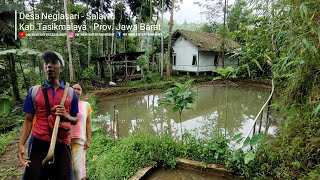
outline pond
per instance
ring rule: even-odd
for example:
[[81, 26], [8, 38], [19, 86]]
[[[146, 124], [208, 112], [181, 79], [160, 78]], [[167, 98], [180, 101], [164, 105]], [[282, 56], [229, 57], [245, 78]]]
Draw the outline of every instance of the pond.
[[[152, 134], [160, 134], [166, 131], [172, 136], [176, 137], [180, 137], [180, 127], [183, 133], [187, 132], [200, 138], [205, 138], [218, 133], [226, 134], [231, 137], [239, 133], [247, 134], [252, 125], [255, 117], [269, 96], [270, 89], [255, 86], [249, 87], [247, 86], [241, 87], [199, 86], [195, 88], [197, 95], [195, 103], [188, 106], [192, 109], [185, 109], [182, 114], [181, 122], [180, 122], [178, 113], [172, 113], [169, 107], [160, 107], [158, 101], [162, 92], [157, 92], [145, 94], [121, 96], [104, 99], [100, 99], [98, 106], [98, 114], [106, 115], [107, 114], [111, 115], [112, 120], [114, 117], [114, 108], [118, 111], [119, 131], [119, 136], [122, 137], [139, 130], [146, 131]], [[272, 134], [275, 130], [275, 126], [271, 124], [268, 130]], [[265, 125], [262, 125], [262, 130], [264, 130]], [[109, 124], [108, 129], [110, 130]]]

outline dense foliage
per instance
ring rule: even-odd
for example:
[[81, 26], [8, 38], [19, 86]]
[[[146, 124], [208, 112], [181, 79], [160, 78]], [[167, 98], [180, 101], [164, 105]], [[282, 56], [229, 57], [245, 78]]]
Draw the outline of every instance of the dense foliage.
[[[266, 178], [271, 177], [279, 179], [319, 179], [319, 160], [318, 156], [319, 150], [319, 107], [320, 81], [319, 77], [320, 69], [319, 56], [320, 33], [319, 24], [320, 16], [318, 11], [320, 7], [318, 2], [314, 0], [303, 1], [305, 2], [290, 0], [282, 0], [278, 1], [240, 1], [246, 2], [250, 5], [243, 9], [243, 12], [252, 12], [245, 22], [242, 17], [239, 28], [235, 33], [242, 43], [241, 49], [239, 50], [240, 64], [238, 75], [243, 75], [250, 76], [264, 74], [270, 76], [272, 71], [277, 85], [276, 90], [279, 95], [275, 100], [274, 106], [283, 113], [283, 117], [280, 123], [278, 136], [269, 139], [259, 148], [256, 160], [248, 168], [247, 173], [243, 173], [249, 178], [255, 177], [260, 178]], [[249, 7], [250, 11], [246, 11]]]

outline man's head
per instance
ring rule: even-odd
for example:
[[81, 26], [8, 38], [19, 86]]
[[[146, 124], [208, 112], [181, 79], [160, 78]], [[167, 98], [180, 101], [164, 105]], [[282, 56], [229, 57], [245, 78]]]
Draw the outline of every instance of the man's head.
[[60, 73], [63, 71], [64, 64], [64, 61], [62, 57], [59, 53], [52, 51], [47, 50], [42, 54], [42, 58], [44, 62], [44, 70], [47, 76], [48, 80], [60, 79], [59, 78]]
[[72, 87], [75, 91], [78, 97], [79, 100], [82, 93], [82, 89], [80, 85], [78, 84], [74, 84]]

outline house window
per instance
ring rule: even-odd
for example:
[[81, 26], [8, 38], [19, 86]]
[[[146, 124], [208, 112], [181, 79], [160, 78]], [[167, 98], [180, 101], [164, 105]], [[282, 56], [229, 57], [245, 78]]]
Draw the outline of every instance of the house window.
[[197, 55], [193, 55], [192, 64], [192, 66], [197, 66]]
[[176, 54], [174, 54], [173, 57], [173, 65], [176, 65]]

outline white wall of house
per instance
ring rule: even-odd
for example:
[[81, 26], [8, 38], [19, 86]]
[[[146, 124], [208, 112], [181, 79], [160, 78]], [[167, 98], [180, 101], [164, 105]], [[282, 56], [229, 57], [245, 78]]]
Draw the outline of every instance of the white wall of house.
[[174, 42], [173, 47], [173, 49], [176, 56], [176, 65], [172, 65], [173, 70], [183, 71], [196, 72], [198, 67], [192, 65], [193, 55], [196, 55], [197, 57], [197, 62], [198, 60], [198, 48], [193, 44], [185, 38], [182, 36], [181, 36]]
[[200, 51], [199, 54], [199, 72], [210, 71], [211, 71], [222, 68], [222, 59], [220, 58], [218, 58], [218, 67], [214, 66], [214, 61], [216, 57], [215, 57], [217, 54], [217, 58], [219, 54], [216, 52], [208, 52]]
[[[198, 52], [198, 48], [192, 43], [182, 36], [180, 36], [174, 43], [173, 45], [174, 55], [176, 59], [176, 63], [175, 66], [173, 60], [172, 69], [175, 70], [179, 71], [198, 72], [203, 72], [214, 71], [214, 70], [222, 68], [222, 58], [218, 58], [218, 66], [214, 65], [215, 56], [220, 54], [217, 52], [211, 52], [199, 51], [199, 54]], [[227, 54], [226, 56], [225, 63], [225, 67], [238, 65], [237, 64], [238, 60], [234, 59], [230, 59]], [[193, 58], [194, 54], [197, 58], [197, 65], [192, 65]]]

